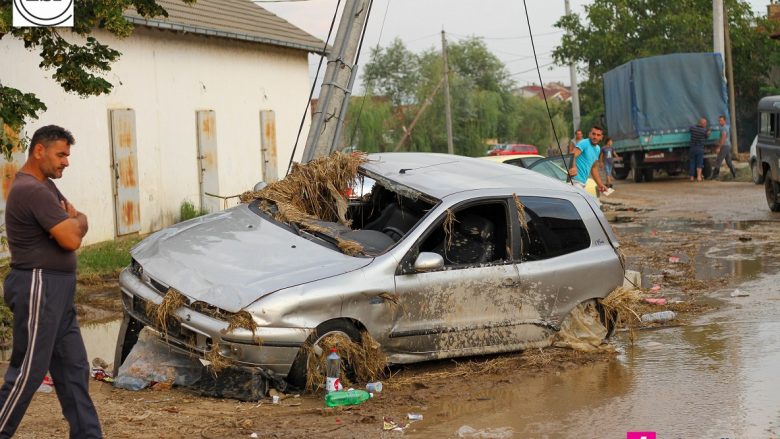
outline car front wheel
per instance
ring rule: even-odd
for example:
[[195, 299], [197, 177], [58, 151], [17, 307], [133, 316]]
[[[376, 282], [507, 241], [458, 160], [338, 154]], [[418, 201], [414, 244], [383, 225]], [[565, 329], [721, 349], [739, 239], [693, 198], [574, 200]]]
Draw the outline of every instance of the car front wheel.
[[[343, 320], [330, 320], [319, 325], [305, 343], [307, 346], [302, 347], [292, 365], [287, 377], [287, 382], [294, 387], [300, 389], [306, 389], [307, 385], [307, 376], [310, 357], [316, 354], [312, 348], [315, 346], [319, 346], [320, 342], [329, 337], [344, 337], [355, 343], [360, 343], [361, 339], [361, 333], [354, 325], [347, 321]], [[350, 364], [346, 363], [343, 355], [341, 355], [344, 369], [348, 378], [354, 380], [354, 371]], [[319, 355], [328, 355], [325, 351]]]

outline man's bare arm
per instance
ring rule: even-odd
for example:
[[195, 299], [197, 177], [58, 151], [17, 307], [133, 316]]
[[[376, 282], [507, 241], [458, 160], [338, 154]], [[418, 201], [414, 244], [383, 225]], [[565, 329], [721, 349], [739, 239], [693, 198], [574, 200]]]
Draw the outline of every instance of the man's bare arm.
[[63, 249], [71, 251], [77, 250], [80, 246], [83, 238], [86, 234], [88, 230], [88, 224], [87, 217], [82, 213], [77, 211], [70, 203], [63, 201], [62, 206], [67, 213], [69, 217], [51, 228], [49, 231], [52, 236]]

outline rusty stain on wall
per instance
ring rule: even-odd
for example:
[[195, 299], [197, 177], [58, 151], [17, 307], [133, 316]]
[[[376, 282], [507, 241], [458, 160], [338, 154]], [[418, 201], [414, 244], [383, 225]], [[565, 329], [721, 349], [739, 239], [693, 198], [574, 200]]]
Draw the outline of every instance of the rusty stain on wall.
[[137, 186], [136, 172], [135, 168], [135, 164], [132, 156], [128, 156], [121, 159], [119, 163], [119, 168], [120, 186], [125, 188], [129, 187], [133, 187]]
[[15, 178], [15, 176], [18, 170], [18, 164], [11, 162], [12, 163], [7, 162], [3, 164], [2, 171], [2, 195], [4, 200], [7, 200], [8, 195], [10, 191], [11, 185]]
[[137, 209], [136, 204], [132, 201], [128, 200], [123, 203], [122, 208], [122, 217], [123, 225], [128, 226], [134, 225], [138, 218]]
[[201, 126], [201, 130], [204, 136], [212, 140], [214, 136], [214, 122], [212, 117], [208, 116], [203, 118]]
[[268, 141], [266, 145], [268, 150], [269, 160], [273, 157], [274, 161], [277, 156], [276, 133], [275, 119], [270, 119], [263, 128], [265, 137]]

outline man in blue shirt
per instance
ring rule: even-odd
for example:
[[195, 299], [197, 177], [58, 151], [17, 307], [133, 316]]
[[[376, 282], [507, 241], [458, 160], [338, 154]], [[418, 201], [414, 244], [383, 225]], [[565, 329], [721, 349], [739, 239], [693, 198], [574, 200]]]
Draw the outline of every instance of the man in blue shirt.
[[600, 192], [608, 190], [602, 183], [597, 167], [601, 149], [599, 144], [603, 138], [603, 129], [597, 125], [591, 128], [588, 138], [582, 140], [575, 145], [574, 152], [574, 160], [568, 174], [574, 178], [572, 183], [584, 189], [589, 175], [590, 175], [597, 184]]
[[731, 148], [729, 127], [726, 124], [726, 117], [723, 115], [719, 116], [720, 136], [718, 145], [716, 148], [717, 158], [710, 177], [713, 180], [718, 179], [721, 166], [725, 158], [725, 160], [727, 165], [733, 177], [736, 178], [736, 171], [731, 158]]

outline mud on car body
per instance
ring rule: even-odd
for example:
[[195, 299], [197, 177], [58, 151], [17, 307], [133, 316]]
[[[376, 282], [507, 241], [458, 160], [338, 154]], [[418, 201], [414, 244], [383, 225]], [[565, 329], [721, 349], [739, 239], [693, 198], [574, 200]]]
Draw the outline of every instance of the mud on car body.
[[[370, 154], [357, 175], [360, 196], [351, 197], [348, 207], [349, 226], [324, 222], [318, 223], [327, 233], [311, 232], [274, 220], [257, 200], [169, 227], [146, 238], [132, 250], [132, 264], [119, 275], [125, 312], [114, 364], [119, 365], [129, 352], [142, 326], [156, 326], [146, 312], [148, 302], [159, 304], [171, 287], [186, 297], [186, 304], [175, 311], [175, 321], [162, 329], [170, 346], [202, 357], [214, 350], [238, 366], [255, 368], [278, 382], [282, 379], [301, 384], [304, 342], [315, 343], [326, 334], [341, 333], [355, 339], [365, 330], [378, 342], [391, 365], [467, 355], [514, 351], [548, 344], [567, 314], [581, 302], [605, 297], [623, 281], [616, 237], [591, 198], [561, 182], [527, 170], [459, 156], [417, 153]], [[228, 317], [244, 310], [250, 314], [256, 327], [229, 329]], [[332, 236], [353, 240], [363, 247], [362, 255], [350, 256], [341, 251]]]

